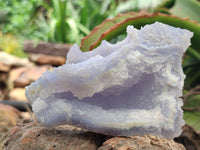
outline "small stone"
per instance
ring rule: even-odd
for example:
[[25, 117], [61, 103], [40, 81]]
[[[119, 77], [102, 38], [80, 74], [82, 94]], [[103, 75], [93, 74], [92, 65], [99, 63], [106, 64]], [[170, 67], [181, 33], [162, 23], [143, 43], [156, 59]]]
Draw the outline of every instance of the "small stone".
[[32, 82], [37, 80], [43, 73], [51, 68], [50, 66], [46, 65], [44, 66], [33, 66], [25, 67], [21, 67], [14, 69], [11, 70], [10, 75], [10, 80], [14, 85], [12, 86], [17, 87], [24, 87], [28, 85]]
[[29, 58], [31, 62], [32, 61], [39, 64], [50, 64], [55, 66], [59, 66], [64, 64], [66, 60], [66, 58], [61, 56], [56, 56], [41, 54], [37, 54], [31, 53], [33, 54], [29, 54]]
[[13, 86], [15, 87], [19, 86], [23, 86], [22, 87], [27, 84], [29, 83], [24, 82], [26, 83], [21, 83], [20, 85], [16, 85], [16, 83], [15, 83], [19, 77], [20, 77], [22, 73], [23, 73], [28, 69], [25, 67], [20, 67], [18, 68], [13, 69], [10, 71], [9, 78], [10, 82], [14, 84]]
[[7, 64], [5, 64], [1, 62], [0, 63], [0, 71], [5, 72], [9, 72], [11, 66]]
[[150, 135], [146, 135], [142, 136], [134, 136], [130, 138], [120, 137], [112, 138], [103, 143], [103, 147], [102, 145], [98, 150], [185, 150], [184, 146], [180, 144], [176, 143], [172, 140], [164, 139], [165, 138], [160, 138]]
[[32, 65], [27, 58], [20, 58], [13, 55], [11, 55], [7, 53], [0, 51], [0, 62], [4, 64], [8, 65], [12, 67], [27, 66]]
[[9, 98], [13, 100], [22, 101], [27, 101], [26, 97], [25, 96], [25, 88], [15, 88], [9, 92]]
[[22, 117], [19, 111], [13, 107], [8, 105], [0, 104], [0, 133], [2, 132], [6, 132], [12, 127], [16, 125], [16, 124]]
[[23, 48], [26, 53], [44, 54], [46, 55], [59, 56], [65, 57], [69, 50], [71, 46], [70, 44], [64, 44], [54, 43], [42, 42], [36, 43], [32, 41], [25, 41], [24, 44], [24, 48]]

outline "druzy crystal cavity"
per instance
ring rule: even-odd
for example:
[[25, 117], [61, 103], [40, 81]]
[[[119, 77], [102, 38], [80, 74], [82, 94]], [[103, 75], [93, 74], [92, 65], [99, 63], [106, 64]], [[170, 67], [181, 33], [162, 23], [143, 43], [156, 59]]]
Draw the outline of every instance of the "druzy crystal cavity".
[[139, 30], [135, 29], [132, 25], [127, 27], [127, 36], [123, 41], [113, 44], [103, 41], [100, 46], [92, 51], [86, 52], [82, 52], [78, 45], [74, 44], [71, 48], [67, 56], [67, 60], [65, 64], [50, 71], [45, 72], [39, 79], [26, 88], [26, 95], [28, 99], [32, 104], [34, 114], [41, 124], [48, 126], [54, 126], [68, 124], [92, 131], [105, 134], [117, 136], [131, 136], [136, 134], [140, 135], [151, 134], [161, 137], [172, 139], [181, 133], [181, 128], [184, 124], [183, 117], [183, 112], [181, 108], [183, 104], [181, 97], [185, 75], [183, 73], [181, 65], [182, 61], [182, 56], [190, 44], [190, 39], [194, 34], [187, 30], [174, 27], [157, 22], [156, 23], [145, 26]]

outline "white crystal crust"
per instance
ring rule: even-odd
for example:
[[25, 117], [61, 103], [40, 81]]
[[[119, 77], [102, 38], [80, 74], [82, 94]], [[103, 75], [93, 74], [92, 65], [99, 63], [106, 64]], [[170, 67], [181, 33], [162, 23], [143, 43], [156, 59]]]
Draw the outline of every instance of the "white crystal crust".
[[103, 40], [100, 46], [92, 51], [86, 52], [82, 52], [76, 43], [72, 46], [67, 56], [66, 64], [50, 71], [45, 72], [39, 79], [26, 88], [26, 95], [28, 99], [32, 104], [33, 110], [36, 117], [42, 124], [49, 126], [54, 126], [66, 124], [74, 125], [89, 130], [100, 133], [118, 136], [131, 136], [135, 134], [143, 135], [150, 134], [171, 139], [177, 136], [181, 133], [181, 126], [184, 125], [182, 106], [182, 99], [178, 98], [182, 95], [182, 90], [185, 76], [183, 73], [181, 65], [182, 60], [182, 56], [190, 44], [190, 39], [194, 34], [187, 30], [173, 27], [162, 23], [156, 22], [156, 23], [145, 26], [139, 30], [135, 29], [132, 25], [127, 27], [127, 36], [123, 41], [113, 44]]

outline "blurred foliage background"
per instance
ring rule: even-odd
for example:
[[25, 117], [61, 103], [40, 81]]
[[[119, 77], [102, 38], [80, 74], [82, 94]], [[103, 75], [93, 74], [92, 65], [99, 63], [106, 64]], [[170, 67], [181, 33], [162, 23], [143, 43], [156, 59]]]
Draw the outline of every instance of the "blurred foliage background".
[[[114, 17], [120, 13], [144, 11], [150, 13], [159, 12], [167, 14], [171, 14], [183, 18], [187, 18], [197, 22], [194, 24], [200, 23], [200, 0], [0, 0], [0, 50], [1, 50], [20, 57], [27, 57], [23, 52], [23, 41], [25, 40], [42, 41], [60, 43], [76, 43], [80, 44], [82, 38], [89, 34], [92, 29], [102, 23], [105, 19]], [[200, 77], [200, 46], [196, 49], [191, 49], [186, 52], [183, 61], [183, 69], [187, 77], [185, 81], [184, 92], [183, 90], [184, 96], [183, 97], [185, 105], [183, 107], [185, 116], [184, 118], [188, 124], [193, 126], [196, 129], [200, 131]], [[123, 37], [117, 39], [115, 42], [122, 39]], [[200, 43], [200, 36], [199, 41]]]
[[103, 22], [107, 18], [112, 18], [118, 14], [132, 11], [137, 12], [143, 10], [143, 11], [152, 12], [157, 8], [157, 6], [161, 5], [166, 0], [7, 0], [5, 1], [0, 1], [0, 28], [3, 33], [10, 33], [22, 39], [29, 39], [39, 41], [47, 41], [65, 43], [80, 43], [80, 40], [85, 36], [96, 26]]

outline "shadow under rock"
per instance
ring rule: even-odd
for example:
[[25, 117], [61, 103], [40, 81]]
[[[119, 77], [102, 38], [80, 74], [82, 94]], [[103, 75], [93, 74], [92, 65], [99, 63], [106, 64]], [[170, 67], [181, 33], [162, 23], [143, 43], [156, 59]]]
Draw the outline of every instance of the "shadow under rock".
[[186, 124], [186, 125], [182, 127], [183, 132], [182, 133], [180, 136], [175, 138], [174, 140], [175, 142], [183, 144], [186, 149], [189, 150], [200, 150], [200, 133], [199, 133], [193, 129], [193, 128]]

